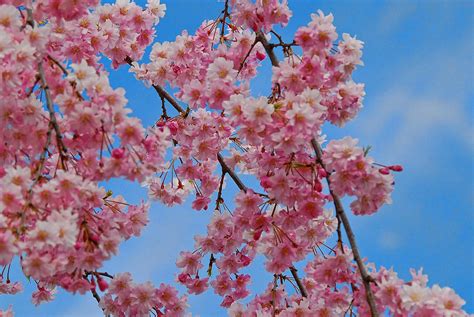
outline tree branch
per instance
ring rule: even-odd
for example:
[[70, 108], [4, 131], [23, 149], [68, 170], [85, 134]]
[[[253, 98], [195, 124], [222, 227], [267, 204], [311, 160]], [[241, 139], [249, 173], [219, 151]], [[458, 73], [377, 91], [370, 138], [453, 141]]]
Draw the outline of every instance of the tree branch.
[[[162, 99], [166, 99], [179, 113], [183, 113], [186, 111], [179, 104], [168, 92], [164, 90], [161, 86], [153, 84], [152, 86]], [[128, 55], [125, 59], [125, 60], [131, 67], [135, 67], [132, 65], [133, 61]]]
[[245, 193], [247, 190], [247, 188], [234, 171], [234, 170], [229, 167], [225, 161], [223, 157], [219, 152], [217, 156], [217, 157], [220, 164], [222, 168], [223, 172], [227, 173], [233, 180], [240, 190], [244, 191]]
[[271, 61], [271, 64], [276, 67], [279, 67], [279, 63], [278, 59], [275, 54], [273, 50], [273, 48], [266, 38], [264, 33], [260, 31], [259, 30], [256, 34], [256, 39], [261, 42], [265, 50]]
[[295, 280], [297, 285], [300, 290], [301, 294], [304, 297], [308, 297], [307, 292], [299, 277], [297, 273], [297, 269], [293, 266], [291, 266], [290, 269], [290, 271], [292, 275]]
[[372, 317], [377, 317], [379, 316], [375, 302], [375, 298], [369, 283], [373, 282], [373, 278], [369, 275], [361, 258], [354, 234], [349, 221], [339, 197], [332, 191], [329, 177], [332, 174], [326, 168], [322, 159], [322, 150], [318, 142], [312, 138], [311, 143], [316, 154], [317, 161], [326, 172], [326, 179], [329, 189], [331, 197], [332, 196], [336, 212], [336, 213], [342, 222], [348, 238], [352, 251], [354, 259], [356, 262], [365, 288], [367, 301], [370, 308]]
[[224, 43], [224, 38], [225, 30], [226, 20], [229, 15], [228, 9], [229, 7], [229, 0], [226, 0], [224, 8], [222, 12], [223, 14], [222, 20], [222, 24], [220, 36], [220, 42], [223, 43]]
[[[375, 302], [375, 298], [370, 285], [373, 280], [371, 276], [369, 275], [361, 258], [357, 244], [348, 217], [344, 210], [339, 197], [332, 192], [329, 179], [330, 173], [326, 169], [322, 160], [322, 151], [320, 146], [317, 141], [313, 137], [311, 143], [316, 153], [317, 161], [326, 172], [326, 179], [334, 204], [338, 218], [342, 221], [345, 230], [348, 237], [355, 261], [356, 261], [365, 288], [367, 301], [370, 308], [371, 314], [372, 317], [377, 317], [379, 316]], [[263, 33], [260, 30], [257, 34], [257, 38], [263, 45], [270, 59], [273, 66], [278, 67], [279, 63], [277, 58], [273, 50], [273, 46], [268, 41]]]
[[95, 289], [91, 289], [91, 292], [94, 298], [95, 298], [98, 303], [100, 303], [101, 299], [100, 297]]

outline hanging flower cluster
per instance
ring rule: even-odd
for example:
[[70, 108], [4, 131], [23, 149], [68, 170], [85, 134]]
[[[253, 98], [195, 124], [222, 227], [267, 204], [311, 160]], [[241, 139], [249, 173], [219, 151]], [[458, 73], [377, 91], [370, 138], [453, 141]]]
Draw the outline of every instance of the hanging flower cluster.
[[[462, 309], [464, 302], [450, 287], [428, 286], [425, 274], [413, 271], [411, 281], [402, 281], [394, 271], [365, 262], [360, 256], [341, 198], [346, 195], [356, 197], [350, 206], [354, 215], [371, 215], [390, 202], [394, 183], [392, 172], [401, 172], [401, 165], [379, 165], [352, 137], [329, 141], [323, 149], [325, 123], [341, 126], [354, 118], [362, 106], [365, 85], [353, 82], [352, 73], [361, 63], [363, 42], [344, 33], [339, 41], [332, 15], [318, 11], [307, 25], [298, 28], [291, 42], [285, 42], [273, 26], [286, 27], [292, 14], [286, 0], [227, 0], [218, 19], [203, 22], [193, 34], [183, 31], [173, 42], [153, 43], [147, 64], [140, 61], [147, 47], [152, 44], [157, 23], [164, 15], [165, 6], [158, 0], [148, 0], [145, 9], [128, 0], [102, 5], [96, 0], [78, 2], [70, 0], [24, 1], [0, 1], [0, 206], [0, 294], [15, 294], [22, 291], [21, 283], [9, 280], [13, 258], [19, 257], [22, 272], [38, 286], [31, 299], [35, 305], [53, 300], [58, 287], [72, 293], [91, 293], [107, 316], [185, 316], [187, 308], [187, 295], [180, 295], [172, 285], [134, 282], [129, 272], [112, 275], [101, 270], [103, 263], [117, 253], [120, 243], [139, 234], [148, 221], [148, 202], [132, 205], [102, 186], [113, 177], [139, 182], [147, 186], [150, 198], [169, 206], [183, 203], [192, 195], [192, 209], [214, 211], [206, 233], [195, 237], [195, 249], [178, 254], [176, 281], [191, 294], [199, 295], [211, 287], [231, 316], [338, 316], [355, 313], [366, 316], [387, 312], [395, 316], [468, 316]], [[112, 69], [129, 63], [136, 78], [157, 91], [164, 112], [152, 127], [145, 128], [127, 105], [124, 89], [111, 87], [103, 59], [110, 59]], [[252, 81], [265, 58], [272, 63], [271, 91], [263, 95], [252, 94]], [[265, 270], [273, 275], [266, 290], [249, 298], [253, 273], [248, 268], [257, 264], [263, 258]], [[225, 181], [232, 180], [240, 190], [228, 206], [226, 202]], [[253, 189], [239, 178], [244, 173], [257, 181]], [[300, 277], [295, 266], [304, 260], [304, 274]], [[163, 88], [168, 86], [176, 91], [173, 96]], [[342, 230], [347, 231], [348, 243], [343, 241]], [[12, 316], [10, 308], [0, 315]]]

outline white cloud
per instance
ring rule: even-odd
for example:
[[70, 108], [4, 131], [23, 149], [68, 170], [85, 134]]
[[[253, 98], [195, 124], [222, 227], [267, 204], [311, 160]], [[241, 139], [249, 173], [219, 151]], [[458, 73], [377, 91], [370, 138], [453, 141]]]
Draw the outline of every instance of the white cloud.
[[378, 159], [390, 160], [406, 158], [412, 159], [421, 164], [429, 164], [432, 156], [444, 149], [433, 148], [437, 137], [448, 136], [464, 145], [469, 149], [473, 149], [473, 133], [472, 110], [468, 105], [470, 92], [472, 88], [472, 72], [466, 69], [466, 63], [470, 58], [472, 43], [468, 40], [460, 43], [466, 43], [436, 51], [430, 55], [422, 56], [415, 55], [404, 63], [404, 68], [393, 74], [393, 81], [387, 84], [389, 90], [367, 96], [366, 106], [361, 113], [360, 117], [354, 123], [354, 129], [361, 135], [363, 140], [370, 140], [383, 149], [382, 156]]
[[398, 249], [401, 245], [402, 244], [401, 237], [400, 235], [394, 232], [388, 231], [383, 231], [379, 236], [377, 240], [378, 243], [382, 249], [389, 250], [394, 250]]
[[394, 31], [411, 15], [415, 12], [417, 8], [417, 4], [413, 2], [409, 1], [402, 2], [398, 1], [396, 2], [388, 2], [385, 8], [379, 18], [377, 30], [377, 34], [382, 34], [385, 36], [389, 33]]

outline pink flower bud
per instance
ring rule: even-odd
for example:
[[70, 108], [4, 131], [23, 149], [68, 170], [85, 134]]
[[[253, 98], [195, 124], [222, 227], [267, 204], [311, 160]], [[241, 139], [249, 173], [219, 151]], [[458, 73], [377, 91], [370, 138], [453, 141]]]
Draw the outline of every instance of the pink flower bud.
[[178, 133], [178, 129], [179, 127], [177, 123], [173, 121], [167, 124], [167, 126], [169, 129], [172, 135], [176, 135]]
[[268, 188], [272, 186], [272, 183], [270, 177], [264, 176], [262, 178], [261, 176], [260, 185], [264, 188]]
[[389, 166], [388, 168], [393, 171], [398, 172], [399, 172], [403, 171], [403, 167], [400, 165], [391, 165], [393, 166]]
[[231, 304], [235, 301], [233, 297], [229, 295], [226, 295], [226, 296], [223, 301], [222, 301], [220, 305], [223, 307], [230, 307]]
[[384, 175], [388, 175], [390, 173], [389, 168], [385, 167], [380, 169], [379, 168], [379, 172]]
[[125, 151], [125, 150], [121, 148], [117, 148], [112, 150], [112, 157], [116, 159], [122, 159], [124, 155]]
[[317, 192], [321, 192], [323, 188], [321, 182], [317, 181], [316, 183], [315, 181], [314, 188]]
[[142, 142], [146, 150], [146, 151], [150, 152], [153, 148], [152, 145], [153, 147], [153, 140], [149, 138], [142, 141]]
[[98, 243], [99, 241], [100, 240], [98, 235], [96, 234], [91, 234], [89, 237], [90, 240], [95, 243]]
[[250, 264], [251, 260], [249, 257], [241, 253], [240, 254], [240, 259], [239, 259], [242, 265], [244, 266], [248, 266]]
[[178, 275], [178, 281], [183, 284], [185, 284], [190, 280], [190, 276], [189, 275], [185, 273], [182, 273]]
[[327, 176], [327, 172], [322, 168], [318, 169], [318, 175], [322, 177], [326, 177]]
[[90, 290], [95, 290], [96, 288], [96, 284], [94, 279], [92, 278], [90, 282]]
[[256, 55], [257, 59], [261, 61], [265, 59], [266, 58], [266, 54], [263, 53], [259, 51], [257, 51]]
[[109, 285], [108, 284], [104, 279], [100, 278], [98, 278], [98, 283], [99, 289], [103, 292], [107, 289]]
[[253, 236], [254, 241], [255, 240], [259, 240], [261, 236], [262, 232], [262, 230], [258, 230], [260, 231], [256, 231]]

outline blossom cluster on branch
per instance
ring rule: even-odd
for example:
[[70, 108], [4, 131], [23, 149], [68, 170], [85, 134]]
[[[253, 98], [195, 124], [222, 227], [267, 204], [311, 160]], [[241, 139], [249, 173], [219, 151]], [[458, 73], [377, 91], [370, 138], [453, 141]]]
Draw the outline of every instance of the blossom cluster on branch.
[[[367, 263], [360, 255], [341, 197], [356, 197], [349, 206], [354, 215], [371, 215], [391, 200], [394, 182], [393, 172], [401, 172], [402, 166], [378, 164], [352, 137], [329, 141], [323, 149], [323, 126], [327, 123], [342, 127], [362, 109], [365, 85], [352, 81], [352, 73], [361, 63], [363, 42], [345, 33], [339, 41], [331, 14], [312, 13], [310, 23], [297, 29], [293, 40], [286, 42], [274, 29], [275, 25], [286, 26], [292, 14], [286, 0], [226, 0], [217, 20], [205, 20], [193, 34], [183, 31], [173, 42], [153, 43], [148, 63], [141, 63], [146, 48], [154, 42], [155, 28], [167, 7], [158, 0], [148, 0], [145, 9], [128, 0], [103, 5], [96, 1], [49, 0], [41, 1], [1, 0], [0, 5], [0, 227], [0, 294], [15, 294], [22, 291], [22, 284], [9, 278], [13, 259], [19, 257], [22, 272], [38, 286], [31, 298], [36, 305], [53, 299], [58, 287], [72, 293], [91, 293], [107, 316], [185, 316], [188, 294], [201, 294], [211, 286], [231, 316], [377, 316], [385, 311], [395, 316], [467, 316], [462, 309], [464, 302], [451, 288], [427, 285], [427, 276], [413, 270], [411, 281], [402, 281], [393, 270]], [[148, 188], [149, 198], [170, 206], [183, 203], [191, 196], [193, 209], [213, 213], [205, 235], [195, 236], [195, 249], [181, 252], [177, 259], [177, 282], [185, 287], [187, 294], [180, 294], [173, 285], [136, 284], [129, 273], [110, 274], [102, 271], [104, 261], [116, 254], [121, 242], [139, 235], [148, 222], [149, 202], [133, 205], [98, 184], [113, 178], [121, 178], [142, 183]], [[138, 80], [155, 89], [163, 113], [152, 127], [144, 127], [128, 106], [124, 88], [111, 87], [103, 58], [111, 60], [112, 68], [128, 67]], [[247, 268], [259, 257], [264, 258], [264, 270], [274, 275], [264, 292], [250, 296], [252, 275]], [[251, 82], [258, 74], [257, 69], [266, 59], [272, 63], [271, 89], [266, 96], [252, 96]], [[233, 199], [233, 209], [226, 204], [225, 180], [234, 182], [240, 190]], [[254, 188], [244, 184], [239, 174], [249, 174], [257, 180]], [[304, 261], [304, 276], [294, 266]], [[167, 86], [175, 90], [174, 96], [165, 90]], [[0, 315], [12, 315], [11, 308]]]

